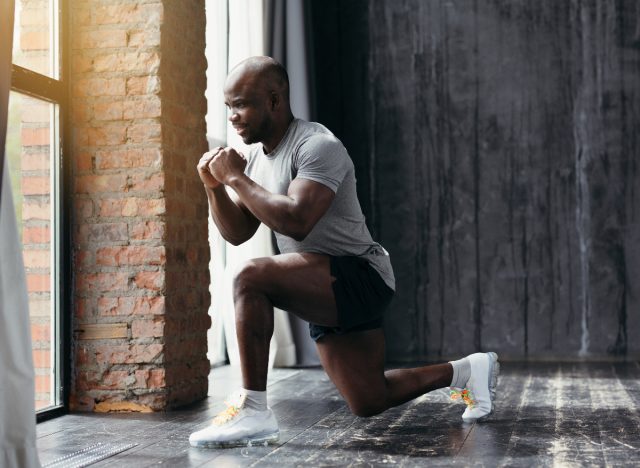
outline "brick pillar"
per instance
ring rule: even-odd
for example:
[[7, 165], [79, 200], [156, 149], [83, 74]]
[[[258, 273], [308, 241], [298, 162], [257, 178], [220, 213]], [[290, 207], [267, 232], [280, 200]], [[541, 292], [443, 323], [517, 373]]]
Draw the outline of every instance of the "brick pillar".
[[71, 404], [74, 410], [115, 411], [122, 410], [145, 411], [167, 409], [206, 397], [207, 390], [206, 332], [209, 326], [207, 206], [195, 168], [200, 155], [206, 150], [205, 125], [205, 27], [204, 0], [120, 1], [91, 0], [86, 2], [70, 2], [72, 19], [72, 99], [74, 179], [74, 356], [75, 368]]

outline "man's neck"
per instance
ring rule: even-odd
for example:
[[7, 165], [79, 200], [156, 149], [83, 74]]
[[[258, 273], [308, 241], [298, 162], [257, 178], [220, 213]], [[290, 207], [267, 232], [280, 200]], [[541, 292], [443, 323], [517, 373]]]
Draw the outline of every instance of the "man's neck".
[[289, 127], [294, 119], [293, 115], [289, 113], [289, 116], [285, 119], [280, 124], [276, 125], [273, 133], [273, 137], [268, 140], [270, 141], [262, 141], [264, 154], [270, 154], [280, 143], [286, 134]]

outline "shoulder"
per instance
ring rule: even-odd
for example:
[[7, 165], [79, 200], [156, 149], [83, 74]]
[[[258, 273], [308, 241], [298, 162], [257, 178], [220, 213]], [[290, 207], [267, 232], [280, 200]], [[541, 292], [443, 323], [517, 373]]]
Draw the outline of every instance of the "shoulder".
[[320, 151], [324, 152], [328, 151], [332, 153], [346, 153], [346, 150], [340, 141], [336, 137], [331, 134], [325, 134], [319, 133], [310, 136], [300, 143], [300, 149], [308, 151]]
[[305, 154], [314, 153], [327, 153], [342, 156], [347, 154], [346, 149], [338, 138], [329, 130], [321, 124], [314, 122], [307, 122], [300, 119], [298, 126], [299, 137], [297, 147], [297, 152]]

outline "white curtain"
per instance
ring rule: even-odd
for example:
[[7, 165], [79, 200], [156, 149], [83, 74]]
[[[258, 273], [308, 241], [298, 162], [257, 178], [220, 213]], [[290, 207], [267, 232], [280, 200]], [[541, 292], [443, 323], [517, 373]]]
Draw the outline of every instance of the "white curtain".
[[14, 8], [14, 0], [3, 0], [0, 4], [0, 360], [0, 439], [2, 443], [2, 454], [0, 464], [3, 468], [27, 468], [40, 466], [36, 446], [34, 371], [32, 357], [26, 282], [21, 245], [19, 240], [5, 151], [9, 96], [11, 77], [11, 60]]
[[[245, 58], [265, 54], [262, 0], [232, 0], [207, 3], [207, 40], [208, 80], [207, 93], [208, 105], [207, 128], [210, 147], [221, 145], [231, 146], [247, 154], [249, 149], [236, 134], [227, 119], [227, 112], [223, 103], [222, 88], [228, 71]], [[210, 289], [212, 296], [210, 312], [212, 319], [212, 327], [209, 332], [209, 359], [214, 365], [225, 360], [225, 349], [232, 365], [239, 365], [239, 354], [235, 329], [235, 318], [231, 286], [234, 273], [241, 264], [248, 259], [273, 255], [270, 230], [262, 225], [251, 240], [237, 247], [224, 242], [211, 220], [209, 226], [212, 261], [210, 267], [212, 281]], [[296, 364], [296, 352], [287, 314], [276, 308], [274, 318], [274, 335], [271, 342], [269, 366], [291, 366]]]
[[[284, 65], [289, 75], [291, 105], [294, 116], [307, 120], [314, 120], [312, 105], [314, 101], [311, 67], [312, 59], [310, 43], [308, 2], [304, 0], [265, 0], [265, 25], [264, 29], [266, 48], [266, 53], [274, 58]], [[315, 366], [320, 365], [319, 359], [315, 345], [309, 334], [308, 323], [294, 315], [290, 315], [290, 322], [296, 348], [296, 361], [298, 366]]]

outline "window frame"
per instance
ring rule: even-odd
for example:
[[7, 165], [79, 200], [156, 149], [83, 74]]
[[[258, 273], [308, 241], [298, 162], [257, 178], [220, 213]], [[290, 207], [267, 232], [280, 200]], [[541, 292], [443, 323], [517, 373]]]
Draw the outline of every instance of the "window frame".
[[[36, 411], [35, 415], [37, 423], [68, 413], [71, 376], [70, 356], [71, 294], [72, 276], [70, 256], [71, 197], [69, 187], [71, 186], [70, 119], [69, 67], [68, 58], [70, 49], [69, 36], [69, 0], [57, 0], [57, 9], [50, 19], [53, 26], [57, 19], [58, 45], [56, 52], [59, 66], [58, 79], [49, 77], [12, 63], [11, 82], [11, 90], [35, 98], [56, 104], [58, 108], [58, 119], [53, 152], [59, 156], [56, 165], [57, 176], [52, 191], [57, 201], [54, 210], [54, 216], [57, 221], [54, 235], [55, 243], [52, 247], [55, 251], [57, 260], [53, 266], [54, 283], [56, 300], [53, 305], [53, 317], [55, 321], [54, 343], [55, 355], [53, 391], [61, 403]], [[19, 21], [15, 21], [14, 30], [19, 27]]]

